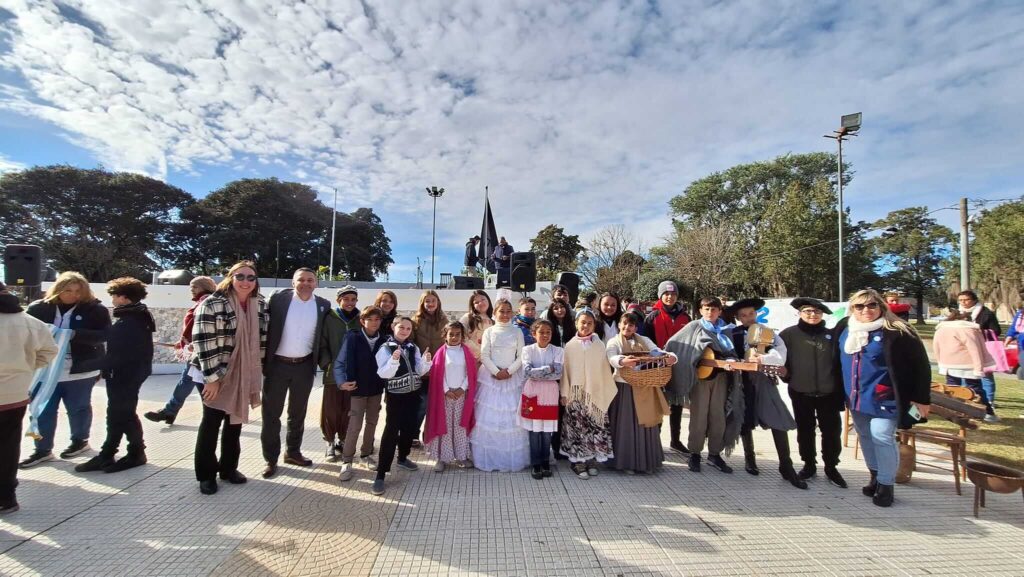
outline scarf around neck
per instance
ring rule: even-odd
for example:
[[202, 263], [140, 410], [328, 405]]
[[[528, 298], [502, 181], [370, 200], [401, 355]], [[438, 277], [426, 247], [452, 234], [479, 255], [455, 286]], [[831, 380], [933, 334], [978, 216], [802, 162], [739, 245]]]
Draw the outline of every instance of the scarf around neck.
[[874, 321], [867, 323], [862, 323], [850, 317], [847, 329], [848, 333], [844, 346], [844, 352], [851, 355], [861, 351], [867, 345], [869, 338], [869, 333], [884, 327], [884, 317], [880, 317]]
[[702, 318], [700, 321], [702, 327], [709, 332], [714, 334], [723, 351], [734, 351], [734, 344], [732, 340], [728, 335], [724, 334], [722, 330], [726, 325], [720, 317], [714, 324]]
[[811, 324], [804, 321], [801, 318], [798, 322], [798, 327], [804, 332], [811, 334], [819, 334], [825, 332], [827, 328], [824, 322], [816, 324]]
[[228, 296], [229, 302], [236, 315], [236, 329], [234, 337], [234, 347], [229, 358], [227, 372], [221, 382], [219, 393], [213, 401], [205, 401], [212, 408], [221, 410], [228, 414], [231, 424], [248, 423], [249, 408], [255, 408], [261, 404], [260, 394], [262, 382], [262, 370], [260, 354], [260, 329], [258, 297], [250, 296], [249, 305], [243, 309], [236, 293], [232, 290]]

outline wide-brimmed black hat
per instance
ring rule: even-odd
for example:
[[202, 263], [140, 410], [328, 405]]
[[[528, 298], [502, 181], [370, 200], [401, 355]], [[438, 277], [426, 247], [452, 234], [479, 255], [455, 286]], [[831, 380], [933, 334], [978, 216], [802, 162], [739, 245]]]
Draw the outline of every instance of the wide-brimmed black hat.
[[831, 309], [818, 299], [807, 297], [799, 297], [792, 300], [790, 304], [793, 308], [799, 310], [805, 306], [811, 306], [818, 309], [827, 314], [832, 314]]
[[754, 297], [752, 298], [747, 298], [741, 299], [728, 306], [726, 309], [729, 313], [734, 314], [744, 308], [751, 307], [758, 310], [765, 305], [765, 300]]

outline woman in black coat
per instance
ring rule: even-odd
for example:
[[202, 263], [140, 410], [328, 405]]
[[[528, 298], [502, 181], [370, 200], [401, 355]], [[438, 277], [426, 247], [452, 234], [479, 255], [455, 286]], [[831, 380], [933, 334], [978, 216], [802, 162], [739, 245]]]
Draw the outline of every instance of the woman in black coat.
[[870, 484], [863, 488], [864, 494], [873, 498], [874, 504], [885, 507], [892, 505], [895, 476], [899, 461], [899, 453], [895, 438], [896, 428], [907, 429], [927, 417], [930, 409], [931, 370], [925, 347], [913, 329], [889, 310], [883, 298], [875, 290], [865, 289], [853, 294], [848, 305], [851, 316], [841, 320], [834, 329], [835, 360], [837, 384], [843, 388], [871, 477]]
[[[146, 285], [130, 276], [109, 281], [107, 290], [114, 305], [113, 315], [116, 320], [110, 330], [107, 345], [107, 353], [102, 357], [84, 362], [83, 367], [91, 369], [100, 369], [106, 382], [107, 394], [107, 436], [100, 453], [88, 461], [75, 467], [77, 472], [88, 472], [102, 470], [107, 473], [116, 472], [143, 465], [147, 462], [142, 427], [137, 412], [139, 393], [142, 385], [152, 372], [154, 320], [146, 305], [141, 302], [147, 296]], [[115, 461], [114, 457], [119, 448], [122, 437], [128, 438], [127, 455]]]
[[46, 323], [74, 331], [58, 384], [38, 419], [38, 426], [41, 437], [35, 441], [35, 452], [20, 463], [20, 468], [27, 468], [52, 459], [58, 409], [63, 400], [71, 430], [71, 445], [59, 455], [66, 459], [79, 455], [89, 450], [89, 438], [92, 421], [91, 395], [93, 387], [99, 378], [99, 370], [85, 370], [82, 363], [104, 356], [104, 343], [111, 323], [109, 311], [93, 294], [86, 278], [77, 272], [65, 272], [60, 274], [43, 298], [30, 304], [25, 313]]

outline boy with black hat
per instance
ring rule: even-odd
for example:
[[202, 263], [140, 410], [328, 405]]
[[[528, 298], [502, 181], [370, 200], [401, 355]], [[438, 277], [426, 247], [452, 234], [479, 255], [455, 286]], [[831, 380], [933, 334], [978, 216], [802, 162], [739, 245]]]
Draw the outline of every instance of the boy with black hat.
[[804, 466], [799, 473], [800, 479], [808, 479], [816, 475], [816, 426], [822, 431], [822, 454], [827, 478], [835, 485], [845, 489], [848, 485], [837, 469], [841, 447], [841, 425], [840, 412], [844, 409], [845, 397], [842, 387], [836, 385], [833, 360], [834, 350], [833, 344], [834, 334], [823, 321], [824, 314], [833, 314], [827, 306], [817, 299], [802, 297], [792, 300], [790, 305], [799, 311], [800, 318], [797, 325], [786, 328], [779, 335], [787, 348], [786, 373], [781, 379], [789, 384], [789, 394], [797, 426], [797, 443]]
[[[796, 423], [781, 399], [775, 377], [761, 372], [750, 371], [741, 373], [744, 398], [744, 419], [741, 431], [745, 460], [745, 470], [752, 475], [758, 475], [752, 432], [757, 425], [771, 430], [779, 459], [779, 473], [796, 488], [807, 489], [807, 483], [798, 477], [791, 458], [787, 431], [796, 428]], [[764, 354], [757, 351], [750, 352], [751, 346], [747, 337], [757, 323], [757, 313], [765, 304], [764, 300], [757, 298], [744, 298], [729, 306], [729, 311], [737, 322], [731, 333], [737, 353], [756, 360], [763, 365], [784, 366], [788, 349], [778, 334], [773, 334], [770, 345], [766, 345]]]
[[320, 367], [323, 371], [323, 390], [321, 420], [321, 430], [327, 445], [325, 456], [328, 461], [335, 462], [341, 455], [345, 442], [351, 407], [351, 391], [341, 390], [334, 379], [333, 365], [338, 356], [347, 333], [360, 328], [360, 312], [357, 308], [358, 294], [356, 287], [348, 284], [337, 291], [336, 300], [338, 307], [332, 310], [325, 318], [319, 341], [319, 357]]

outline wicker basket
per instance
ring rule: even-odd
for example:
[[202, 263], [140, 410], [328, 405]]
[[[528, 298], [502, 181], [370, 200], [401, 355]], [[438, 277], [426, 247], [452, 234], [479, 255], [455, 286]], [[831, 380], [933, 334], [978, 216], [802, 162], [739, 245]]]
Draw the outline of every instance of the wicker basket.
[[667, 356], [655, 357], [644, 355], [631, 355], [642, 362], [636, 370], [625, 367], [619, 369], [619, 374], [625, 382], [634, 387], [662, 387], [668, 383], [672, 375], [672, 368], [665, 364], [668, 358]]

